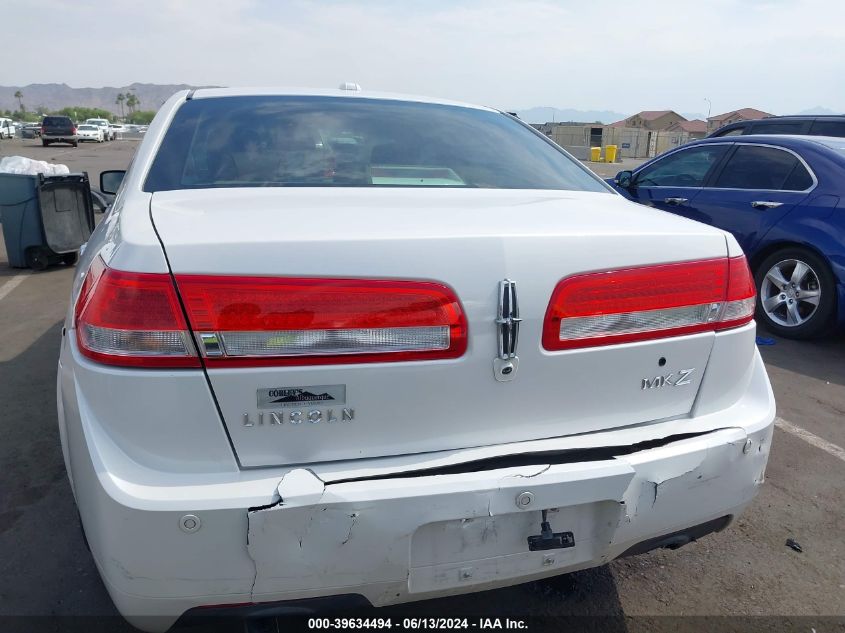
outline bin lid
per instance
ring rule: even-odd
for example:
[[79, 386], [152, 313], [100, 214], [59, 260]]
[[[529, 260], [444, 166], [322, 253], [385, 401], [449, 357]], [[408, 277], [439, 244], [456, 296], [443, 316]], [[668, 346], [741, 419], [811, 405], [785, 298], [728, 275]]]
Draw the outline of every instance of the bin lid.
[[46, 243], [55, 253], [66, 253], [78, 250], [89, 238], [93, 229], [93, 207], [87, 174], [67, 174], [69, 175], [39, 177], [38, 193], [40, 209]]

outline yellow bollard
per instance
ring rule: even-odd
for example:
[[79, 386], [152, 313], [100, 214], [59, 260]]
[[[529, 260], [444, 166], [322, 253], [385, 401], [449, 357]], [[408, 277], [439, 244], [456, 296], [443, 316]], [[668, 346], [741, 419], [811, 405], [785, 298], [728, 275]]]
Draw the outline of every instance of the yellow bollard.
[[590, 158], [591, 162], [601, 162], [601, 147], [590, 147]]
[[606, 162], [611, 163], [616, 162], [617, 150], [618, 149], [616, 145], [607, 145], [605, 149], [605, 158]]

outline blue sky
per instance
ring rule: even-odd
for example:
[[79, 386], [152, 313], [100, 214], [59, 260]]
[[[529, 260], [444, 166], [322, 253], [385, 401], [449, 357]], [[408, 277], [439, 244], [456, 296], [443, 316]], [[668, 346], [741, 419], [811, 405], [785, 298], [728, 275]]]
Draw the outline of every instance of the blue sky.
[[[148, 0], [142, 3], [119, 0], [40, 0], [36, 11], [19, 2], [4, 8], [4, 18], [16, 28], [3, 30], [4, 50], [19, 52], [12, 58], [5, 56], [2, 85], [63, 82], [75, 87], [125, 85], [132, 82], [333, 87], [345, 80], [358, 81], [364, 88], [432, 95], [514, 109], [541, 106], [586, 109], [610, 109], [622, 112], [670, 108], [683, 112], [706, 112], [710, 98], [713, 114], [751, 105], [780, 115], [820, 105], [845, 113], [845, 2], [830, 0], [580, 0], [466, 1], [368, 0], [359, 2], [284, 0]], [[45, 20], [56, 24], [101, 25], [97, 30], [80, 28], [73, 34], [44, 35]]]

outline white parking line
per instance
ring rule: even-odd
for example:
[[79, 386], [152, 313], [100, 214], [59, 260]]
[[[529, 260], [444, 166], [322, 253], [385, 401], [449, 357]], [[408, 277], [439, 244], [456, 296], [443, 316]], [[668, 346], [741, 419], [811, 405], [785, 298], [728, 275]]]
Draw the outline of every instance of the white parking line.
[[775, 426], [803, 440], [811, 445], [824, 451], [844, 462], [845, 462], [845, 449], [783, 419], [777, 416], [775, 422]]
[[13, 277], [4, 283], [0, 288], [0, 301], [4, 298], [15, 288], [23, 282], [25, 278], [29, 277], [29, 273], [22, 273]]

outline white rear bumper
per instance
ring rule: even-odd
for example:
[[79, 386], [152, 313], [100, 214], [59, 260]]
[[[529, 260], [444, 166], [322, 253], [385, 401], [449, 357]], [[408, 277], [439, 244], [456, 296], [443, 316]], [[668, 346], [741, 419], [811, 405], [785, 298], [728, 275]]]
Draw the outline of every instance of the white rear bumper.
[[[140, 628], [163, 631], [188, 609], [203, 605], [286, 600], [359, 593], [376, 606], [502, 586], [606, 563], [640, 542], [720, 518], [736, 516], [751, 500], [764, 477], [773, 428], [774, 399], [758, 355], [746, 395], [732, 407], [714, 415], [710, 432], [700, 432], [702, 418], [673, 421], [675, 437], [695, 428], [700, 435], [634, 450], [609, 441], [614, 432], [601, 433], [606, 446], [618, 446], [617, 453], [579, 453], [576, 457], [537, 455], [526, 465], [436, 475], [397, 473], [361, 480], [320, 478], [310, 470], [270, 469], [242, 472], [236, 477], [210, 475], [202, 485], [182, 485], [163, 473], [147, 472], [143, 482], [129, 482], [106, 465], [115, 459], [114, 447], [105, 446], [75, 401], [60, 401], [76, 498], [97, 564], [117, 608]], [[540, 532], [540, 510], [547, 509], [553, 530], [573, 532], [574, 548], [529, 552], [526, 537]], [[190, 533], [179, 527], [184, 515], [198, 516], [202, 527]], [[259, 489], [265, 498], [282, 500], [251, 509]], [[530, 492], [530, 504], [517, 506], [518, 495]], [[531, 442], [533, 454], [543, 442]], [[562, 440], [547, 441], [558, 449]]]

